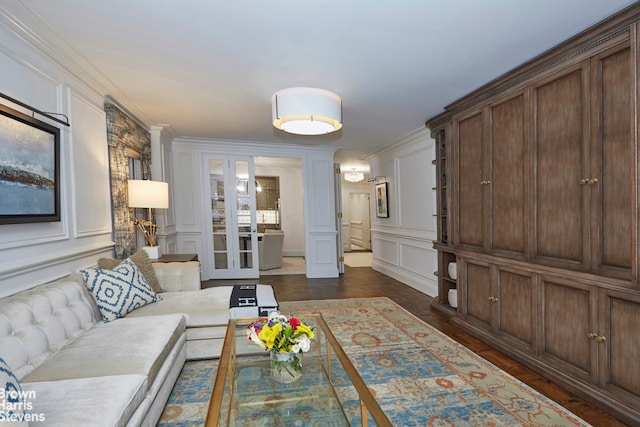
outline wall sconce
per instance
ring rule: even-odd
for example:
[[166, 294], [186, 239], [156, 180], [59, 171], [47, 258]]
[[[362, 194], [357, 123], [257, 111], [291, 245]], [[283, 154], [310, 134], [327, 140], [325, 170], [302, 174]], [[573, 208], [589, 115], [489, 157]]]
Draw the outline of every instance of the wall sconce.
[[151, 259], [155, 259], [159, 258], [159, 249], [156, 245], [157, 230], [157, 226], [153, 221], [153, 216], [152, 209], [168, 209], [168, 184], [165, 182], [145, 180], [128, 180], [128, 203], [130, 208], [144, 208], [148, 209], [148, 216], [146, 220], [140, 220], [133, 216], [133, 222], [145, 236], [148, 246], [143, 247]]

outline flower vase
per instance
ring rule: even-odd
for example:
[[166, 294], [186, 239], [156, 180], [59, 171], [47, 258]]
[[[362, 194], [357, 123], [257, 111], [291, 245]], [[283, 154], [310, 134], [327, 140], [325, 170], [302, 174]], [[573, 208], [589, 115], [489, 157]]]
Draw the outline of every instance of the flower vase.
[[270, 353], [271, 363], [271, 377], [276, 381], [282, 383], [290, 383], [299, 379], [302, 375], [302, 352], [298, 353], [289, 352], [289, 353], [272, 352]]

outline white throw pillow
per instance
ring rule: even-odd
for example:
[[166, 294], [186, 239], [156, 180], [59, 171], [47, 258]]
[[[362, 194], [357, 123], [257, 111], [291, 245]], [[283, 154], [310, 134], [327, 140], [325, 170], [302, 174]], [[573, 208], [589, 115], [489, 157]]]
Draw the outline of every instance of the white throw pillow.
[[113, 321], [142, 306], [161, 300], [149, 285], [138, 268], [130, 259], [126, 259], [113, 270], [104, 270], [96, 268], [85, 269], [81, 270], [86, 285], [96, 302], [105, 322]]
[[1, 357], [0, 360], [0, 426], [28, 426], [28, 421], [26, 421], [26, 405], [22, 389], [18, 379], [13, 373], [7, 364]]

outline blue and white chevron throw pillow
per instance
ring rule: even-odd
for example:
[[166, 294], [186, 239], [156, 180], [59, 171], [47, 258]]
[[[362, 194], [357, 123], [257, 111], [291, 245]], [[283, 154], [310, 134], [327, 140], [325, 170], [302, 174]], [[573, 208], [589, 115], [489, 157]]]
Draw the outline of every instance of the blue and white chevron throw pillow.
[[96, 302], [105, 322], [112, 321], [144, 305], [161, 300], [146, 281], [143, 275], [134, 263], [128, 258], [112, 270], [104, 270], [96, 268], [85, 269], [81, 270], [86, 285]]
[[0, 358], [0, 390], [0, 422], [0, 426], [27, 426], [25, 397], [18, 379], [13, 373], [7, 364], [4, 359]]

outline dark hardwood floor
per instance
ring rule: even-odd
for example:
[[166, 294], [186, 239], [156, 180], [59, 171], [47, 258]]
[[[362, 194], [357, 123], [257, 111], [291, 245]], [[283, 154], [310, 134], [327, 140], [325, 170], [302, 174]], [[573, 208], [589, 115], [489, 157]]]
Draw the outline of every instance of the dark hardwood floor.
[[[329, 299], [360, 298], [386, 296], [416, 316], [470, 349], [582, 418], [596, 427], [610, 427], [626, 425], [602, 410], [563, 389], [542, 376], [456, 327], [444, 316], [430, 309], [431, 297], [387, 276], [365, 267], [355, 268], [345, 267], [345, 273], [338, 278], [328, 279], [308, 279], [302, 275], [260, 276], [260, 283], [272, 285], [279, 301], [291, 301]], [[255, 283], [255, 279], [249, 280], [211, 280], [203, 283], [203, 287], [220, 286], [232, 284]]]

